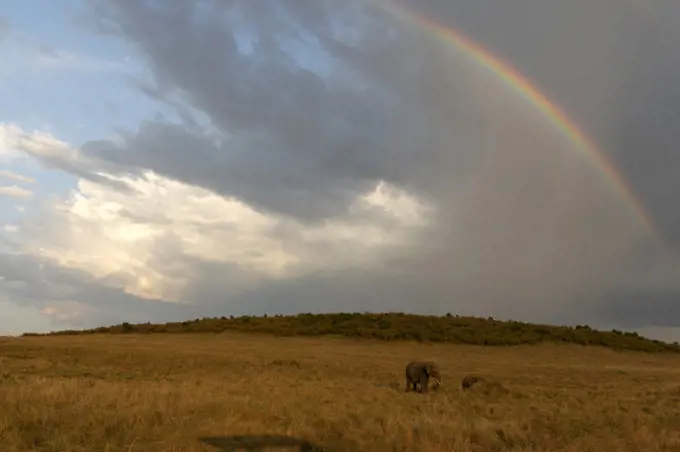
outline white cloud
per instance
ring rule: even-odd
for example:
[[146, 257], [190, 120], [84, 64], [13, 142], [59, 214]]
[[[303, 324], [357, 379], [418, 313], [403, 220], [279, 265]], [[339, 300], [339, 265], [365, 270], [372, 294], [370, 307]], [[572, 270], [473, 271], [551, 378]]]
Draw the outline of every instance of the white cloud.
[[15, 181], [32, 184], [35, 183], [35, 179], [29, 177], [22, 174], [16, 173], [8, 170], [0, 169], [0, 177], [3, 177], [15, 180]]
[[5, 155], [14, 160], [23, 159], [30, 163], [37, 164], [50, 169], [59, 169], [80, 178], [98, 183], [108, 184], [119, 189], [129, 188], [122, 183], [113, 179], [101, 171], [101, 162], [94, 161], [72, 146], [67, 143], [57, 139], [52, 134], [42, 131], [27, 132], [17, 125], [0, 123], [0, 156], [2, 156], [2, 149], [5, 149]]
[[[356, 199], [347, 215], [312, 226], [303, 225], [290, 219], [265, 214], [238, 200], [217, 195], [211, 191], [147, 172], [139, 177], [116, 177], [100, 173], [104, 177], [126, 184], [134, 190], [124, 191], [82, 179], [67, 199], [59, 200], [51, 207], [49, 224], [34, 225], [43, 233], [27, 233], [22, 240], [23, 250], [60, 266], [76, 269], [124, 288], [126, 292], [137, 296], [181, 302], [183, 292], [196, 276], [195, 262], [225, 266], [225, 275], [234, 265], [243, 272], [236, 283], [227, 278], [225, 290], [244, 290], [269, 280], [295, 277], [317, 271], [376, 265], [382, 251], [408, 242], [410, 234], [427, 224], [427, 218], [432, 209], [409, 193], [383, 182]], [[14, 127], [16, 146], [28, 154], [41, 159], [84, 160], [80, 152], [47, 133], [35, 132], [28, 134]]]
[[[416, 200], [404, 201], [409, 195], [400, 194], [401, 198], [384, 194], [380, 208], [365, 199], [358, 199], [350, 216], [314, 227], [308, 227], [259, 212], [239, 201], [218, 196], [206, 190], [147, 173], [146, 180], [127, 180], [141, 195], [125, 194], [87, 182], [79, 183], [79, 192], [62, 206], [68, 226], [61, 233], [73, 237], [68, 249], [54, 250], [49, 243], [42, 243], [43, 255], [57, 260], [61, 264], [87, 271], [97, 276], [125, 272], [131, 277], [126, 289], [134, 295], [158, 298], [178, 299], [191, 274], [189, 269], [182, 270], [182, 259], [186, 257], [226, 265], [236, 265], [252, 274], [251, 283], [273, 278], [285, 278], [320, 269], [338, 269], [348, 265], [370, 265], [384, 248], [406, 241], [410, 227], [419, 225], [411, 218], [418, 205]], [[177, 264], [173, 271], [157, 267], [159, 247], [168, 248], [168, 239], [178, 254], [169, 258]], [[397, 222], [396, 226], [385, 227], [363, 218], [366, 212], [377, 212], [384, 208]], [[295, 232], [294, 236], [277, 237], [277, 230], [280, 226]], [[86, 230], [87, 240], [80, 238]]]
[[66, 143], [56, 139], [50, 133], [41, 131], [26, 132], [15, 125], [10, 125], [13, 140], [14, 138], [13, 146], [33, 156], [49, 158], [58, 158], [75, 159], [78, 154], [77, 150], [71, 147]]
[[82, 316], [91, 309], [81, 303], [65, 300], [53, 300], [46, 305], [40, 310], [40, 314], [48, 318], [53, 319], [59, 322], [73, 323], [82, 317]]
[[18, 125], [9, 123], [0, 123], [0, 161], [15, 158], [19, 155], [17, 148], [19, 138], [23, 133], [22, 129]]
[[24, 199], [30, 198], [33, 196], [33, 192], [17, 186], [13, 185], [14, 186], [0, 186], [0, 196], [4, 196], [8, 197]]
[[[79, 155], [78, 151], [70, 146], [66, 143], [57, 139], [49, 133], [37, 130], [30, 132], [26, 131], [16, 123], [4, 123], [0, 122], [0, 162], [5, 161], [25, 159], [28, 157], [34, 157], [41, 158], [45, 162], [57, 160], [77, 160]], [[15, 174], [7, 170], [2, 170], [0, 176], [8, 177], [25, 182], [30, 180], [24, 176]]]

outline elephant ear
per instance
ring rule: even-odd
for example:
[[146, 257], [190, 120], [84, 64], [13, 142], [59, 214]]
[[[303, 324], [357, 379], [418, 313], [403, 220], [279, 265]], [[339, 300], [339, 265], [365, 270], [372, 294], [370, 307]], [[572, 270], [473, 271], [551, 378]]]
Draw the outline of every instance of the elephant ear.
[[423, 369], [427, 377], [428, 376], [429, 378], [431, 371], [431, 365], [427, 364], [428, 365], [425, 365]]

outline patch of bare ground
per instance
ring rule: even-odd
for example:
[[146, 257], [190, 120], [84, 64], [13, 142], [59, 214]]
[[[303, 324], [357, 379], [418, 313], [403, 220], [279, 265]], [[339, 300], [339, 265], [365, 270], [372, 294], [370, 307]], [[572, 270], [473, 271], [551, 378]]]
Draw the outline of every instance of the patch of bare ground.
[[[29, 337], [0, 342], [0, 442], [3, 452], [50, 451], [146, 451], [215, 451], [246, 447], [276, 450], [467, 452], [475, 451], [653, 452], [680, 451], [680, 357], [676, 355], [622, 352], [596, 347], [546, 345], [493, 348], [489, 347], [322, 338], [282, 338], [234, 333], [190, 335], [106, 335]], [[405, 393], [404, 365], [414, 359], [435, 360], [443, 370], [443, 388], [425, 395]], [[463, 392], [460, 381], [467, 374], [483, 375], [488, 381]]]

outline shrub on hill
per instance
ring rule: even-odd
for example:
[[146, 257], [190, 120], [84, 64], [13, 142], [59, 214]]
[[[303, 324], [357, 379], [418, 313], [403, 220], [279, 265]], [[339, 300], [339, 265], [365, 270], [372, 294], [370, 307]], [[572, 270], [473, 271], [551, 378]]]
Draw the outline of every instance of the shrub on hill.
[[[461, 317], [448, 314], [444, 316], [427, 316], [399, 313], [351, 313], [307, 314], [288, 316], [277, 315], [257, 317], [253, 316], [206, 318], [161, 324], [132, 324], [125, 322], [118, 325], [78, 331], [74, 330], [59, 331], [45, 334], [49, 335], [116, 334], [134, 333], [141, 334], [176, 333], [217, 333], [229, 331], [264, 333], [285, 336], [313, 336], [330, 335], [367, 338], [382, 340], [408, 340], [498, 346], [545, 343], [550, 342], [605, 346], [610, 348], [654, 352], [680, 352], [680, 345], [645, 338], [633, 332], [623, 332], [615, 330], [608, 332], [594, 330], [587, 326], [570, 327], [532, 324], [514, 321], [501, 321], [490, 318]], [[39, 335], [34, 333], [25, 333], [25, 337]]]

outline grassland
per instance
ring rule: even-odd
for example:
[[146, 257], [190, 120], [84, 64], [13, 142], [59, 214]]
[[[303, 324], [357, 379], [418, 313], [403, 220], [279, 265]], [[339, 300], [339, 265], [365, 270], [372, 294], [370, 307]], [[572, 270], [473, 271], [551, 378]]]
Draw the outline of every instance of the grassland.
[[[250, 443], [259, 435], [275, 434], [304, 439], [329, 451], [469, 451], [660, 452], [680, 451], [680, 355], [673, 353], [644, 353], [600, 347], [550, 343], [506, 347], [322, 337], [281, 337], [252, 333], [229, 332], [216, 334], [94, 334], [0, 339], [0, 448], [3, 452], [46, 451], [72, 452], [91, 451], [219, 451], [236, 442]], [[429, 394], [404, 393], [403, 366], [411, 359], [435, 359], [444, 371], [444, 387]], [[462, 392], [459, 381], [469, 372], [493, 378], [492, 384]]]

